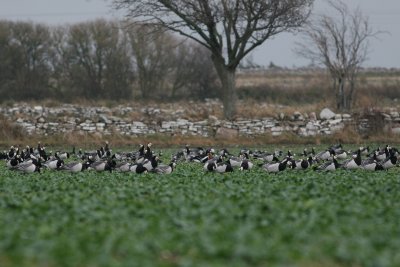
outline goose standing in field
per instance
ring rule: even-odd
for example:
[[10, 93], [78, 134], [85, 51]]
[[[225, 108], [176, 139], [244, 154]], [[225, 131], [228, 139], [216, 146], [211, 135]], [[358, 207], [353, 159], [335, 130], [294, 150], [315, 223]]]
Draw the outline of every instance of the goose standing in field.
[[88, 161], [84, 162], [73, 162], [65, 164], [60, 168], [60, 170], [69, 172], [74, 173], [80, 172], [85, 170], [89, 167], [91, 163]]
[[363, 160], [361, 164], [361, 168], [365, 170], [371, 171], [384, 170], [384, 169], [381, 163], [379, 163], [376, 157], [377, 156], [377, 152], [374, 152], [374, 153], [373, 157]]
[[186, 155], [190, 157], [190, 156], [194, 156], [195, 157], [199, 155], [201, 155], [202, 156], [207, 154], [207, 151], [203, 149], [205, 148], [200, 147], [194, 148], [190, 148], [189, 145], [186, 145], [185, 147]]
[[136, 162], [139, 161], [143, 161], [144, 159], [145, 149], [144, 145], [140, 144], [139, 147], [140, 148], [136, 151], [130, 152], [124, 152], [116, 153], [116, 159], [121, 160], [131, 160]]
[[115, 167], [115, 170], [121, 172], [129, 172], [130, 170], [130, 166], [131, 168], [132, 164], [128, 162], [119, 162], [121, 163], [117, 163]]
[[6, 151], [2, 151], [4, 152], [0, 152], [0, 160], [4, 160], [7, 159], [7, 155]]
[[223, 157], [227, 157], [233, 155], [225, 148], [221, 149], [218, 153], [219, 155]]
[[233, 168], [230, 163], [231, 162], [227, 161], [225, 162], [221, 162], [216, 165], [215, 171], [219, 173], [222, 173], [233, 172]]
[[369, 154], [370, 150], [369, 146], [365, 147], [363, 147], [361, 151], [361, 154], [365, 156], [367, 156]]
[[385, 170], [387, 170], [396, 166], [397, 161], [397, 157], [393, 151], [391, 150], [389, 154], [389, 157], [382, 161], [380, 163]]
[[112, 169], [115, 167], [116, 163], [115, 161], [110, 159], [111, 160], [101, 161], [96, 161], [90, 164], [89, 168], [99, 172], [102, 171], [107, 171], [112, 172]]
[[336, 152], [336, 151], [343, 150], [343, 147], [341, 143], [337, 144], [336, 144], [329, 147], [328, 150], [332, 150]]
[[215, 171], [217, 166], [215, 162], [208, 162], [204, 165], [203, 169], [208, 172], [212, 172]]
[[143, 163], [147, 160], [150, 160], [152, 158], [153, 154], [151, 149], [152, 145], [152, 143], [148, 143], [145, 149], [143, 145], [143, 148], [141, 153], [140, 151], [140, 155], [142, 152], [144, 154], [140, 156], [136, 159], [136, 163]]
[[59, 151], [56, 151], [55, 154], [58, 158], [64, 160], [70, 158], [70, 153], [68, 152], [62, 151], [64, 152]]
[[[331, 158], [333, 154], [334, 156], [335, 154], [335, 153], [333, 149], [329, 149], [322, 151], [316, 154], [315, 157], [315, 158], [317, 162], [324, 161], [325, 161]], [[314, 148], [313, 149], [314, 151]]]
[[222, 162], [221, 156], [215, 157], [213, 155], [211, 151], [209, 151], [203, 167], [206, 171], [211, 171], [215, 170], [216, 166], [216, 163]]
[[150, 159], [147, 159], [142, 162], [143, 166], [149, 171], [150, 171], [158, 166], [158, 162], [159, 160], [158, 156], [154, 155], [155, 156], [151, 156]]
[[341, 164], [344, 169], [356, 169], [360, 168], [362, 162], [361, 155], [361, 149], [363, 148], [359, 148], [356, 153], [352, 155], [352, 159], [347, 160]]
[[172, 162], [168, 165], [163, 165], [161, 164], [157, 166], [157, 167], [150, 171], [152, 172], [160, 174], [171, 174], [174, 170], [176, 166], [176, 163], [174, 162]]
[[253, 155], [254, 158], [256, 159], [260, 159], [267, 163], [274, 162], [279, 162], [279, 161], [278, 157], [282, 155], [282, 151], [275, 151], [274, 153], [262, 152], [255, 152]]
[[6, 164], [8, 168], [14, 167], [23, 162], [23, 158], [22, 160], [19, 155], [16, 155], [16, 156], [8, 160]]
[[16, 148], [13, 146], [11, 146], [9, 151], [8, 152], [8, 159], [12, 159], [13, 158], [18, 154], [17, 151], [18, 153], [18, 148]]
[[61, 168], [64, 164], [64, 162], [63, 160], [59, 158], [54, 158], [56, 159], [51, 159], [43, 163], [43, 166], [49, 169], [53, 170], [57, 170]]
[[25, 173], [30, 173], [39, 172], [40, 174], [40, 165], [36, 164], [32, 162], [24, 162], [22, 163], [12, 167], [11, 169], [14, 170]]
[[378, 161], [383, 161], [389, 157], [390, 155], [390, 146], [388, 145], [386, 145], [384, 149], [382, 149], [379, 147], [377, 148], [375, 152], [377, 153], [377, 157], [376, 155]]
[[251, 170], [253, 167], [253, 163], [248, 160], [249, 159], [246, 159], [242, 160], [239, 170], [240, 168], [241, 172], [243, 170]]
[[82, 152], [82, 149], [79, 149], [78, 154], [78, 158], [80, 158], [82, 160], [88, 160], [92, 161], [92, 162], [101, 160], [102, 156], [102, 154], [101, 150], [88, 151]]
[[283, 171], [288, 167], [286, 166], [291, 166], [291, 161], [289, 161], [289, 158], [286, 158], [280, 162], [272, 163], [267, 163], [263, 165], [262, 166], [263, 169], [269, 173], [277, 173]]
[[243, 156], [237, 157], [231, 156], [233, 157], [231, 157], [227, 160], [232, 167], [240, 167], [243, 160]]
[[147, 173], [148, 171], [143, 165], [142, 163], [137, 163], [135, 164], [130, 167], [130, 172], [133, 172], [138, 174]]
[[312, 156], [309, 156], [308, 159], [296, 160], [292, 160], [292, 166], [291, 164], [292, 169], [299, 170], [304, 170], [308, 168], [313, 164], [313, 160]]
[[349, 153], [342, 148], [337, 148], [339, 149], [334, 150], [334, 154], [336, 155], [337, 159], [339, 159], [343, 160], [347, 158], [348, 154]]
[[316, 169], [313, 170], [322, 171], [334, 171], [340, 167], [340, 165], [337, 160], [336, 157], [337, 156], [333, 156], [331, 161], [328, 161], [321, 165], [314, 168]]
[[243, 152], [244, 158], [241, 162], [240, 167], [241, 172], [243, 170], [249, 170], [253, 168], [253, 163], [250, 161], [249, 156], [249, 155], [246, 151], [244, 154]]

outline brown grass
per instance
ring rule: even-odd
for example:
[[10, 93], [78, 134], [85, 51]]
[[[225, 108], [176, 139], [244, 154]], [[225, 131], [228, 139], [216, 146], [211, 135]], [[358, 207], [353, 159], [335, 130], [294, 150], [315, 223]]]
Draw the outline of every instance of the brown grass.
[[[264, 102], [299, 107], [309, 105], [329, 107], [334, 110], [335, 104], [335, 95], [332, 89], [332, 83], [331, 79], [327, 73], [323, 71], [308, 72], [294, 71], [280, 72], [260, 71], [249, 73], [241, 73], [237, 75], [237, 83], [239, 97], [246, 99], [252, 98], [259, 102]], [[395, 107], [400, 108], [400, 72], [362, 72], [357, 80], [353, 108], [359, 110], [378, 106]]]
[[24, 130], [19, 126], [11, 122], [5, 118], [0, 114], [0, 140], [3, 142], [8, 142], [18, 140], [22, 140], [26, 138]]
[[358, 144], [381, 143], [400, 144], [400, 140], [397, 135], [393, 134], [375, 135], [361, 136], [350, 126], [341, 131], [337, 132], [331, 135], [323, 136], [300, 137], [292, 133], [285, 133], [279, 136], [275, 137], [269, 134], [249, 137], [247, 136], [241, 136], [229, 139], [224, 139], [212, 137], [187, 136], [179, 135], [151, 135], [139, 137], [125, 136], [116, 134], [109, 136], [101, 136], [94, 134], [80, 134], [76, 133], [72, 134], [58, 135], [46, 136], [48, 137], [34, 135], [30, 136], [24, 135], [19, 135], [18, 138], [9, 138], [7, 139], [1, 138], [0, 143], [0, 147], [7, 147], [14, 145], [22, 147], [26, 145], [34, 145], [39, 141], [46, 146], [72, 148], [73, 145], [77, 148], [88, 149], [104, 145], [105, 141], [109, 141], [112, 147], [119, 148], [129, 147], [130, 148], [137, 148], [140, 144], [144, 144], [149, 142], [153, 143], [155, 147], [160, 148], [182, 147], [187, 144], [191, 146], [216, 147], [262, 147], [270, 145], [316, 145], [340, 143], [345, 144]]

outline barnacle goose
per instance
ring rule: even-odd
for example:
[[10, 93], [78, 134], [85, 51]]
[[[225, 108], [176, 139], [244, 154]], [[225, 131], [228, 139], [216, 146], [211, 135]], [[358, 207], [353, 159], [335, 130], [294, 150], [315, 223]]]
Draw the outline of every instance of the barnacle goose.
[[89, 167], [90, 166], [90, 162], [88, 161], [84, 162], [74, 162], [68, 163], [63, 165], [60, 169], [61, 170], [73, 173], [75, 173], [83, 171]]
[[280, 162], [272, 163], [267, 163], [263, 165], [262, 166], [263, 169], [269, 173], [277, 173], [282, 171], [285, 170], [288, 165], [291, 166], [291, 161], [289, 161], [289, 158], [286, 158]]
[[233, 172], [233, 168], [230, 163], [229, 161], [225, 161], [227, 162], [222, 162], [217, 164], [215, 170], [216, 172], [220, 173]]
[[143, 173], [147, 173], [148, 171], [143, 165], [142, 163], [137, 163], [133, 165], [130, 168], [130, 172], [133, 172], [139, 174]]
[[332, 160], [328, 161], [321, 165], [314, 168], [315, 170], [320, 171], [334, 171], [340, 167], [340, 165], [337, 160], [335, 155], [334, 157], [333, 155]]
[[359, 148], [356, 153], [352, 155], [352, 158], [342, 163], [342, 167], [345, 169], [356, 169], [360, 168], [361, 162], [362, 164], [361, 155], [361, 149], [363, 148]]
[[169, 174], [173, 172], [176, 166], [176, 163], [174, 162], [172, 162], [168, 165], [163, 165], [161, 164], [159, 165], [155, 168], [150, 171], [156, 173], [161, 174]]

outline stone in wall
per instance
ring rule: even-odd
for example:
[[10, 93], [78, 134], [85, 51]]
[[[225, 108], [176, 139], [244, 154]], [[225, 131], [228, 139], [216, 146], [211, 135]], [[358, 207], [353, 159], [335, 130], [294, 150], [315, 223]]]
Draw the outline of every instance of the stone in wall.
[[[221, 120], [211, 114], [207, 119], [198, 121], [191, 121], [181, 117], [173, 118], [178, 113], [171, 109], [164, 109], [150, 108], [142, 111], [157, 117], [150, 117], [136, 116], [137, 120], [130, 118], [130, 112], [138, 112], [139, 108], [119, 106], [112, 109], [101, 107], [83, 107], [72, 105], [64, 105], [57, 107], [30, 106], [25, 104], [21, 104], [10, 108], [0, 106], [0, 112], [11, 121], [16, 123], [26, 130], [28, 134], [46, 134], [76, 132], [108, 135], [114, 132], [126, 135], [137, 136], [158, 133], [208, 136], [212, 133], [216, 133], [220, 129], [229, 129], [235, 135], [251, 136], [263, 134], [270, 134], [274, 136], [278, 136], [286, 132], [290, 132], [303, 136], [311, 136], [319, 134], [331, 134], [344, 128], [346, 124], [354, 125], [362, 131], [368, 131], [371, 127], [368, 119], [359, 119], [354, 121], [351, 114], [339, 114], [329, 115], [330, 119], [318, 120], [315, 113], [305, 114], [296, 111], [290, 116], [286, 117], [282, 114], [278, 114], [275, 118], [269, 117], [259, 119], [239, 118], [234, 121]], [[400, 116], [397, 110], [393, 109], [381, 114], [386, 124], [387, 131], [398, 133], [400, 128]]]
[[336, 114], [328, 108], [325, 108], [320, 112], [319, 116], [321, 120], [327, 120], [335, 118]]
[[239, 136], [239, 131], [235, 129], [223, 127], [219, 127], [216, 132], [216, 133], [215, 137], [217, 138], [226, 139], [230, 139], [235, 138]]

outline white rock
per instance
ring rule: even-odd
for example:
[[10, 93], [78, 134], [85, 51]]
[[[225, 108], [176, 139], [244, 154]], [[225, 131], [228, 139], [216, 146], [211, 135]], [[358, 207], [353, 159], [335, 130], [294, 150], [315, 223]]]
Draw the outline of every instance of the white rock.
[[336, 125], [342, 123], [342, 119], [335, 119], [333, 120], [329, 120], [329, 124], [332, 125]]
[[275, 126], [277, 127], [272, 127], [271, 130], [271, 132], [282, 132], [283, 130], [283, 128], [279, 126]]
[[34, 106], [34, 110], [37, 112], [42, 112], [43, 111], [43, 107], [41, 106]]
[[148, 126], [142, 122], [138, 121], [133, 121], [132, 123], [132, 127], [139, 128], [139, 127], [141, 128], [145, 128]]
[[283, 133], [281, 132], [272, 132], [272, 136], [277, 137], [275, 136], [279, 136]]
[[336, 114], [328, 108], [324, 108], [320, 113], [319, 115], [320, 119], [324, 120], [328, 120], [334, 118]]
[[306, 129], [309, 130], [314, 131], [318, 130], [319, 127], [313, 123], [312, 122], [308, 122], [306, 126]]
[[166, 129], [171, 128], [172, 124], [172, 122], [162, 122], [161, 128], [162, 127], [164, 129]]
[[342, 118], [345, 119], [351, 119], [351, 115], [349, 114], [342, 114]]
[[38, 123], [44, 123], [46, 121], [44, 117], [39, 117], [37, 120]]

